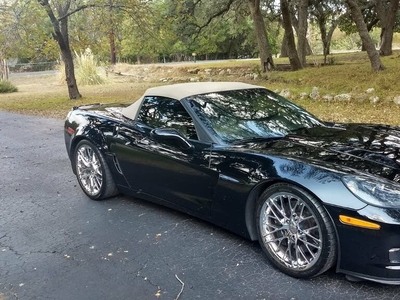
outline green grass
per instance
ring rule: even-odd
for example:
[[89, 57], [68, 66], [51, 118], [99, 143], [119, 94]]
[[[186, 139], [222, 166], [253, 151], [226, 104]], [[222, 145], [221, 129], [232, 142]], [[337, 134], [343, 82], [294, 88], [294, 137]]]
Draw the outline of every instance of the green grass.
[[17, 90], [19, 89], [10, 82], [6, 80], [0, 80], [0, 93], [11, 93], [19, 91]]
[[[138, 69], [145, 68], [144, 72], [156, 74], [152, 81], [139, 83], [133, 81], [132, 77], [117, 76], [109, 78], [108, 83], [98, 86], [79, 86], [84, 99], [76, 100], [68, 100], [66, 86], [49, 82], [50, 78], [35, 81], [31, 79], [15, 79], [13, 83], [19, 87], [20, 92], [0, 95], [0, 109], [28, 114], [51, 116], [63, 118], [71, 107], [84, 104], [135, 101], [149, 87], [157, 85], [171, 83], [160, 83], [159, 78], [169, 76], [189, 79], [195, 75], [187, 73], [187, 69], [198, 68], [204, 73], [205, 69], [214, 69], [214, 74], [218, 74], [220, 69], [231, 69], [234, 75], [227, 74], [223, 76], [215, 75], [211, 79], [221, 81], [241, 81], [264, 86], [273, 91], [289, 88], [293, 96], [292, 100], [310, 111], [321, 119], [339, 122], [385, 123], [395, 125], [400, 125], [400, 106], [393, 104], [393, 97], [400, 96], [400, 91], [397, 87], [400, 80], [400, 62], [399, 53], [381, 59], [387, 69], [381, 72], [372, 72], [369, 61], [365, 53], [334, 54], [334, 64], [322, 66], [323, 56], [314, 56], [307, 59], [312, 66], [295, 72], [287, 71], [274, 71], [264, 74], [256, 81], [243, 77], [245, 73], [256, 72], [259, 65], [259, 60], [231, 61], [202, 64], [191, 63], [174, 67], [170, 65], [156, 66], [141, 65]], [[347, 102], [300, 99], [299, 95], [303, 92], [310, 93], [314, 86], [318, 87], [321, 96], [328, 94], [334, 95], [348, 92], [354, 96], [353, 100]], [[376, 92], [371, 95], [380, 97], [381, 101], [374, 105], [367, 99], [371, 96], [364, 93], [369, 88], [374, 88]], [[280, 58], [274, 62], [281, 66], [288, 63], [288, 58]]]

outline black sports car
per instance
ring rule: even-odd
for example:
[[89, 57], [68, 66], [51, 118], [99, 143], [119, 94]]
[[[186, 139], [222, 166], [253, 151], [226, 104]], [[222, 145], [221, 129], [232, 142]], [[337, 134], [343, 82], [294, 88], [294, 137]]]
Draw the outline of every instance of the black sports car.
[[93, 200], [101, 200], [122, 192], [169, 206], [214, 223], [252, 240], [258, 240], [266, 256], [274, 266], [289, 275], [300, 278], [317, 276], [332, 267], [350, 277], [400, 285], [400, 128], [382, 125], [360, 124], [336, 124], [321, 121], [306, 111], [265, 88], [242, 83], [210, 82], [180, 84], [151, 88], [146, 91], [142, 98], [132, 104], [77, 106], [69, 113], [65, 123], [65, 141], [72, 168], [83, 191]]

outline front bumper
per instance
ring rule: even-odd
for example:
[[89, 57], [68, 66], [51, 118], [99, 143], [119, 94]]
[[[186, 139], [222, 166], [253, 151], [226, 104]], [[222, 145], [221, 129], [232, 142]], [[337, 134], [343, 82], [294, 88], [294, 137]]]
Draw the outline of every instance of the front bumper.
[[[335, 225], [338, 237], [339, 251], [337, 267], [337, 272], [344, 273], [356, 277], [377, 282], [388, 284], [400, 284], [400, 251], [397, 250], [400, 248], [400, 209], [388, 209], [368, 206], [357, 211], [334, 207], [326, 207]], [[340, 214], [373, 222], [381, 226], [379, 230], [368, 229], [346, 225], [339, 220]]]

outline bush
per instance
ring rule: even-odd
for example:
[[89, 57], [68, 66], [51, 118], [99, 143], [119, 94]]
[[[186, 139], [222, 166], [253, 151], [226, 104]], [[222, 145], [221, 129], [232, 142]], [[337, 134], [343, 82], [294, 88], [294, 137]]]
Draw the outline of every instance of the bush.
[[17, 87], [13, 85], [13, 84], [6, 80], [0, 80], [0, 93], [9, 93], [16, 92], [18, 91]]
[[105, 81], [97, 72], [98, 64], [91, 51], [86, 50], [85, 53], [81, 53], [80, 55], [76, 54], [76, 73], [77, 83], [80, 85], [96, 85], [105, 83]]

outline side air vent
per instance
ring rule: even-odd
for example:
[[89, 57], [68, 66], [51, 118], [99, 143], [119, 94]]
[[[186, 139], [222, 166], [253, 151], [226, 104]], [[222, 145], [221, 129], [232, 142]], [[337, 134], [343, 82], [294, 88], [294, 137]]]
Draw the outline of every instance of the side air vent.
[[116, 156], [114, 154], [113, 158], [114, 164], [117, 171], [122, 175], [123, 175], [120, 165]]

